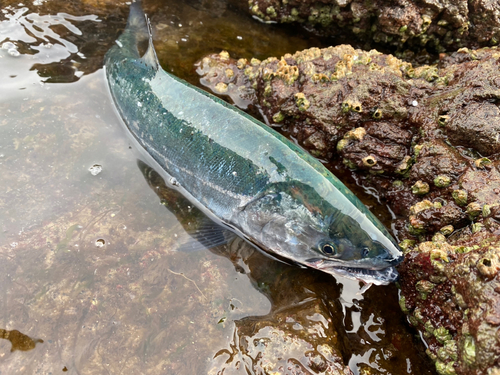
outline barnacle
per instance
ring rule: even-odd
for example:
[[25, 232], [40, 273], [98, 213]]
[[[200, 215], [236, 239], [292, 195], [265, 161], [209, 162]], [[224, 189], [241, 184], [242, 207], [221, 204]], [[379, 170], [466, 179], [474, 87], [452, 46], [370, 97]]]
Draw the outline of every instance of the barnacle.
[[292, 85], [297, 79], [299, 75], [299, 70], [297, 66], [293, 65], [289, 65], [283, 57], [278, 63], [276, 72], [271, 71], [266, 69], [263, 76], [264, 80], [268, 80], [275, 76], [281, 79], [288, 85]]
[[443, 175], [438, 175], [433, 181], [435, 186], [440, 187], [445, 187], [449, 186], [451, 182], [451, 178], [449, 176]]
[[347, 166], [349, 169], [353, 170], [357, 169], [357, 168], [356, 164], [351, 161], [348, 159], [344, 158], [343, 160], [343, 164]]
[[412, 187], [412, 193], [418, 195], [424, 195], [428, 193], [430, 188], [428, 183], [418, 180]]
[[330, 79], [326, 74], [320, 73], [316, 73], [311, 76], [311, 80], [315, 83], [322, 82], [320, 83], [325, 83], [330, 81]]
[[451, 225], [447, 225], [440, 229], [440, 232], [444, 235], [446, 236], [452, 234], [454, 230], [454, 227]]
[[477, 261], [476, 266], [478, 270], [481, 274], [489, 279], [494, 278], [498, 273], [500, 269], [500, 261], [498, 253], [498, 249], [493, 249], [488, 251]]
[[247, 59], [243, 58], [240, 58], [237, 62], [237, 68], [241, 70], [245, 67], [248, 63]]
[[397, 167], [395, 171], [397, 173], [402, 175], [406, 175], [409, 171], [411, 167], [413, 164], [413, 160], [410, 156], [406, 155], [401, 162]]
[[382, 110], [379, 108], [377, 108], [373, 113], [372, 117], [375, 119], [381, 119], [382, 117]]
[[275, 123], [279, 123], [286, 117], [280, 112], [276, 112], [278, 113], [274, 114], [272, 118]]
[[338, 152], [340, 152], [351, 142], [347, 139], [341, 139], [337, 144], [336, 148]]
[[449, 330], [444, 327], [439, 327], [434, 331], [434, 335], [437, 340], [441, 343], [443, 344], [443, 343], [452, 339], [451, 335], [449, 332]]
[[215, 91], [222, 94], [227, 92], [228, 91], [228, 87], [227, 84], [223, 83], [224, 82], [220, 82], [216, 84], [214, 90], [215, 88]]
[[482, 169], [486, 166], [491, 164], [491, 160], [485, 157], [478, 159], [477, 158], [474, 163], [477, 168], [481, 168]]
[[448, 123], [449, 117], [448, 115], [442, 115], [438, 117], [438, 123], [440, 126], [444, 126]]
[[220, 58], [222, 61], [226, 61], [229, 60], [230, 56], [228, 52], [226, 51], [221, 51], [219, 54]]
[[480, 204], [476, 202], [472, 202], [468, 204], [466, 208], [466, 211], [470, 219], [472, 220], [478, 216], [482, 211], [482, 208]]
[[309, 100], [307, 100], [304, 94], [300, 92], [295, 94], [295, 100], [296, 104], [300, 111], [305, 111], [310, 107], [310, 103]]
[[432, 238], [432, 242], [439, 243], [446, 242], [446, 238], [442, 233], [438, 232], [437, 233], [436, 232]]
[[362, 141], [365, 135], [366, 135], [366, 131], [363, 127], [359, 127], [355, 129], [347, 132], [344, 137], [344, 139], [352, 139], [360, 141]]
[[368, 167], [371, 167], [377, 164], [377, 161], [374, 156], [370, 155], [365, 157], [362, 159], [363, 164]]
[[468, 196], [467, 191], [463, 190], [455, 190], [452, 192], [452, 196], [455, 201], [456, 204], [460, 206], [464, 206], [467, 204], [467, 200]]
[[474, 337], [470, 335], [466, 335], [465, 338], [463, 345], [462, 352], [462, 358], [468, 365], [472, 365], [475, 361], [476, 357], [476, 353], [475, 342]]

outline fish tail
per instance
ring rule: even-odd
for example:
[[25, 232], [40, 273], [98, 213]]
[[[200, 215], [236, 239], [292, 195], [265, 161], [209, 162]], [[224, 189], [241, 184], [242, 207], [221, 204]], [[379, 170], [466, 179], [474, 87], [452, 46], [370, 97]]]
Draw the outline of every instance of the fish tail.
[[122, 56], [126, 56], [136, 58], [140, 58], [138, 47], [139, 43], [146, 41], [150, 38], [150, 33], [148, 27], [148, 23], [147, 18], [143, 10], [141, 1], [135, 1], [130, 6], [129, 14], [125, 30], [116, 41]]
[[158, 60], [153, 44], [152, 31], [149, 19], [143, 11], [141, 2], [140, 0], [131, 4], [130, 9], [129, 17], [128, 17], [126, 30], [130, 30], [135, 39], [135, 49], [137, 50], [138, 43], [148, 40], [148, 47], [145, 54], [143, 55], [141, 59], [146, 65], [151, 66], [154, 70], [158, 70], [160, 66]]
[[157, 57], [155, 49], [153, 43], [152, 30], [150, 22], [148, 18], [146, 17], [148, 37], [149, 41], [148, 42], [148, 47], [146, 53], [142, 56], [141, 60], [148, 66], [152, 66], [153, 70], [158, 71], [160, 67], [159, 61]]
[[146, 16], [142, 8], [142, 1], [139, 0], [132, 3], [130, 6], [129, 14], [127, 22], [126, 30], [129, 30], [135, 33], [137, 41], [138, 42], [142, 41], [148, 38], [149, 36], [147, 21]]

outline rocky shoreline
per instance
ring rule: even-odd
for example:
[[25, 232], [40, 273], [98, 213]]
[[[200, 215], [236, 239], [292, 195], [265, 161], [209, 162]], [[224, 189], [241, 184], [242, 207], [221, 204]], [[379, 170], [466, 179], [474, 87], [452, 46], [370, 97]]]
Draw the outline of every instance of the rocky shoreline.
[[440, 374], [496, 374], [500, 367], [500, 284], [498, 274], [500, 267], [500, 195], [500, 178], [497, 155], [500, 150], [500, 51], [495, 48], [472, 50], [464, 48], [450, 55], [442, 54], [438, 64], [416, 67], [391, 55], [382, 54], [374, 50], [367, 52], [343, 45], [324, 49], [314, 48], [262, 61], [231, 58], [227, 52], [205, 57], [197, 64], [201, 82], [217, 94], [230, 96], [232, 101], [259, 112], [269, 125], [278, 127], [295, 138], [314, 155], [332, 164], [357, 172], [362, 185], [375, 188], [398, 218], [394, 224], [407, 257], [400, 268], [401, 307], [428, 346], [427, 352]]

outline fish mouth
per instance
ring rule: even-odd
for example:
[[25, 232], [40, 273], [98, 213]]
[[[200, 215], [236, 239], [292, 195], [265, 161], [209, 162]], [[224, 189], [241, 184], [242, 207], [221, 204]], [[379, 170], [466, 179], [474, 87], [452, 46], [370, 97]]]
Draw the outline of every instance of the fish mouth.
[[[368, 284], [382, 285], [386, 285], [396, 281], [399, 279], [399, 275], [395, 267], [386, 263], [386, 267], [374, 269], [373, 268], [346, 266], [335, 264], [321, 260], [316, 260], [312, 262], [308, 262], [308, 265], [312, 267], [335, 276], [340, 276], [351, 279], [361, 281]], [[396, 265], [400, 263], [401, 259], [396, 259], [390, 262], [391, 265]]]

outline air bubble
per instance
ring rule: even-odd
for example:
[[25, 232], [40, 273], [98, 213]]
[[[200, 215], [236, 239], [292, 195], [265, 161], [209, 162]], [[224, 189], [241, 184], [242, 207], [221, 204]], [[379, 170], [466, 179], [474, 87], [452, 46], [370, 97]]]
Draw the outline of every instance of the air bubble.
[[94, 164], [93, 166], [89, 168], [90, 173], [94, 176], [95, 176], [102, 172], [102, 166], [98, 164]]
[[7, 51], [11, 56], [16, 57], [20, 56], [20, 54], [18, 50], [16, 49], [10, 49]]
[[7, 50], [12, 49], [16, 49], [16, 45], [14, 43], [10, 42], [4, 42], [2, 45], [2, 49], [6, 49]]

